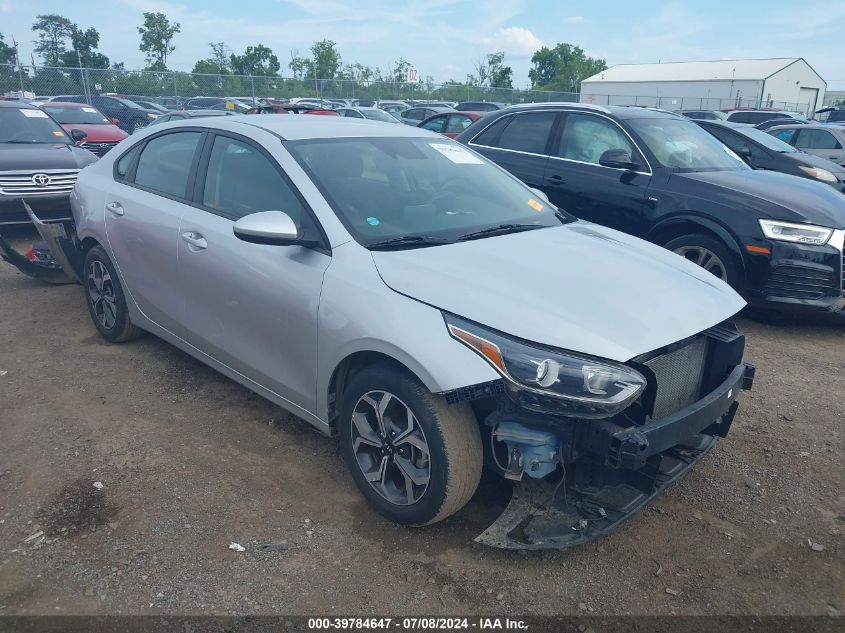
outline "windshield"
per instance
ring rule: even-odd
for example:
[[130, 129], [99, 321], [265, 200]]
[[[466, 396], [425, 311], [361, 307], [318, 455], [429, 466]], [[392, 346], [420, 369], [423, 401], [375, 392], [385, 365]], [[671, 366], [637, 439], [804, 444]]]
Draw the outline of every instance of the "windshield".
[[40, 109], [23, 109], [2, 107], [0, 111], [0, 143], [71, 143], [69, 138], [58, 124]]
[[630, 119], [626, 122], [634, 129], [662, 165], [673, 170], [684, 172], [709, 171], [737, 171], [750, 169], [735, 153], [691, 120], [690, 119], [668, 118], [641, 119], [637, 118]]
[[742, 128], [735, 128], [735, 131], [742, 135], [746, 136], [767, 148], [780, 153], [799, 153], [797, 149], [785, 142], [773, 136], [762, 130], [751, 127], [744, 127]]
[[368, 247], [387, 240], [399, 238], [428, 238], [432, 241], [454, 241], [478, 230], [518, 225], [514, 230], [559, 225], [561, 221], [555, 209], [514, 178], [475, 153], [446, 138], [367, 138], [290, 141], [287, 146], [327, 199], [340, 219], [358, 242]]
[[57, 121], [61, 124], [90, 124], [95, 125], [106, 124], [110, 124], [110, 121], [94, 108], [86, 106], [81, 107], [57, 106], [47, 104], [41, 108], [44, 110]]
[[370, 110], [360, 110], [364, 117], [368, 119], [395, 123], [399, 121], [396, 118], [387, 112], [381, 110], [375, 109]]

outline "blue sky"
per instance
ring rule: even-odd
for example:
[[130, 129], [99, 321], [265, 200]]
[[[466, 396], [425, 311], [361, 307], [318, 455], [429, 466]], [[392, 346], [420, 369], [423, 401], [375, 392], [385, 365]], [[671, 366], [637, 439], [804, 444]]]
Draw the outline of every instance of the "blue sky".
[[531, 53], [539, 46], [567, 42], [580, 45], [592, 55], [607, 58], [608, 64], [755, 57], [803, 57], [829, 82], [829, 89], [845, 89], [845, 49], [841, 43], [845, 30], [845, 0], [766, 0], [688, 2], [565, 0], [299, 0], [113, 0], [108, 1], [0, 0], [0, 30], [8, 41], [12, 35], [21, 43], [22, 57], [28, 61], [32, 45], [31, 23], [37, 13], [60, 13], [83, 27], [95, 26], [101, 34], [101, 50], [114, 61], [124, 61], [127, 68], [142, 68], [144, 61], [136, 28], [142, 21], [142, 11], [161, 11], [182, 24], [169, 67], [189, 71], [195, 60], [209, 55], [208, 41], [225, 41], [235, 52], [258, 42], [273, 48], [286, 72], [291, 50], [305, 52], [314, 40], [326, 38], [336, 41], [344, 61], [386, 68], [401, 56], [415, 64], [421, 76], [431, 75], [437, 80], [464, 79], [474, 62], [493, 50], [505, 50], [517, 86], [526, 86]]

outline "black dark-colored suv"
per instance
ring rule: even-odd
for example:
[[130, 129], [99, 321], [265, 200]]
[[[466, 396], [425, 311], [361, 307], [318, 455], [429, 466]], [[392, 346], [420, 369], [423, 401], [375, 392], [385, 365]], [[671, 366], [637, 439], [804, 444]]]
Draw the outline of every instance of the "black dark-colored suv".
[[649, 108], [562, 103], [512, 107], [489, 115], [466, 129], [457, 140], [491, 159], [549, 198], [552, 203], [576, 216], [653, 241], [704, 267], [739, 290], [750, 303], [783, 310], [812, 309], [845, 318], [843, 243], [845, 239], [845, 196], [827, 185], [791, 175], [751, 169], [732, 151], [685, 116]]

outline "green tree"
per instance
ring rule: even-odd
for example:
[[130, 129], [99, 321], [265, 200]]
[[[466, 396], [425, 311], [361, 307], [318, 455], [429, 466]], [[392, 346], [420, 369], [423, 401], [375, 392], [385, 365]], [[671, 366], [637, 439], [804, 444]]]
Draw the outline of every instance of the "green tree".
[[485, 59], [479, 61], [474, 64], [476, 75], [467, 75], [467, 84], [479, 87], [502, 88], [512, 88], [512, 68], [504, 65], [505, 52], [496, 52], [487, 54]]
[[137, 28], [141, 38], [140, 50], [145, 53], [149, 70], [166, 70], [167, 56], [176, 49], [171, 43], [174, 36], [181, 31], [179, 22], [170, 22], [166, 15], [160, 12], [143, 12], [144, 24]]
[[0, 64], [14, 64], [16, 61], [15, 48], [5, 43], [2, 33], [0, 33]]
[[34, 41], [34, 51], [41, 55], [46, 66], [58, 66], [62, 55], [67, 51], [65, 41], [72, 36], [76, 26], [65, 17], [55, 14], [37, 15], [31, 30], [38, 33], [38, 39]]
[[341, 67], [341, 58], [334, 41], [325, 39], [314, 43], [311, 47], [312, 58], [308, 62], [307, 67], [308, 73], [311, 77], [321, 79], [334, 79], [338, 73]]
[[301, 80], [309, 69], [309, 61], [307, 58], [299, 56], [299, 51], [295, 49], [290, 51], [291, 59], [288, 66], [292, 72], [294, 80]]
[[581, 80], [607, 69], [607, 65], [604, 59], [588, 57], [581, 47], [559, 42], [554, 48], [543, 47], [535, 52], [531, 59], [533, 66], [529, 71], [529, 77], [532, 83], [532, 87], [567, 92], [579, 92]]
[[231, 71], [230, 60], [230, 55], [231, 51], [223, 41], [209, 43], [212, 53], [210, 57], [196, 62], [192, 71], [193, 73], [208, 74], [227, 74]]
[[280, 68], [280, 64], [278, 59], [271, 49], [260, 44], [256, 46], [248, 46], [242, 55], [231, 54], [230, 59], [232, 69], [235, 74], [263, 76], [276, 76]]
[[489, 85], [493, 88], [503, 88], [512, 89], [512, 67], [504, 65], [505, 52], [496, 52], [487, 55], [489, 76]]
[[103, 69], [109, 67], [109, 59], [103, 54], [95, 51], [99, 44], [99, 32], [93, 27], [83, 31], [76, 26], [72, 25], [71, 39], [72, 49], [60, 54], [60, 62], [62, 66], [71, 67], [77, 67], [81, 64], [84, 68], [94, 68]]

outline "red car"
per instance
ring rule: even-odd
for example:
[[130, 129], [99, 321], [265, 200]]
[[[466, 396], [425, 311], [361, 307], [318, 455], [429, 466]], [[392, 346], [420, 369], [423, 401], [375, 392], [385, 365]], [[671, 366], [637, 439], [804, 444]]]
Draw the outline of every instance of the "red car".
[[453, 139], [465, 129], [473, 123], [484, 116], [485, 113], [448, 110], [439, 112], [427, 118], [418, 124], [417, 127], [437, 132]]
[[84, 139], [77, 141], [77, 145], [89, 150], [98, 156], [102, 156], [119, 142], [129, 135], [122, 130], [95, 108], [87, 104], [82, 103], [51, 101], [42, 104], [41, 108], [60, 124], [70, 136], [73, 129], [81, 130], [87, 135]]

